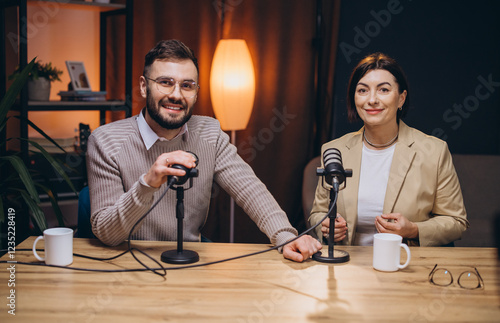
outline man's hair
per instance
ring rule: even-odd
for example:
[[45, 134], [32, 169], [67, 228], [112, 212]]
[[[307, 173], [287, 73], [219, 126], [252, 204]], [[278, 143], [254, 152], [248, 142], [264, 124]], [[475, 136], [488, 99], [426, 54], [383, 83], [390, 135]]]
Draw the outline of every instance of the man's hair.
[[193, 62], [199, 74], [198, 61], [193, 52], [190, 48], [180, 41], [174, 39], [172, 40], [163, 40], [157, 43], [155, 47], [148, 52], [145, 57], [145, 61], [143, 73], [144, 76], [148, 76], [149, 71], [152, 64], [157, 60], [176, 61], [180, 60], [189, 59]]

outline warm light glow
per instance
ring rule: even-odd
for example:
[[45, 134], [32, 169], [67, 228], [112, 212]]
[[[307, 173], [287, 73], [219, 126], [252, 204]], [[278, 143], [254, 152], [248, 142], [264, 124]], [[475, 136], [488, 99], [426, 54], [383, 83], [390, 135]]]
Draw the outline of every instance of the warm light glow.
[[255, 93], [255, 78], [253, 65], [249, 50], [245, 41], [237, 39], [225, 39], [219, 41], [214, 56], [211, 69], [210, 80], [210, 87], [211, 99], [216, 118], [220, 121], [222, 130], [241, 130], [246, 128], [252, 111]]
[[[65, 60], [80, 61], [84, 62], [91, 86], [94, 91], [99, 90], [99, 12], [87, 10], [77, 10], [61, 6], [57, 3], [43, 2], [33, 2], [29, 1], [27, 11], [28, 30], [33, 31], [28, 33], [28, 62], [36, 56], [43, 62], [52, 62], [53, 65], [62, 70], [61, 81], [52, 82], [50, 100], [60, 101], [60, 96], [56, 95], [61, 91], [67, 91], [70, 78], [65, 64]], [[100, 124], [100, 118], [99, 111], [29, 111], [28, 118], [52, 138], [71, 138], [79, 134], [74, 130], [79, 128], [79, 123], [89, 124], [91, 129], [95, 130]], [[41, 137], [40, 133], [28, 126], [28, 137]], [[40, 17], [48, 19], [41, 24]], [[47, 14], [52, 11], [54, 15]]]

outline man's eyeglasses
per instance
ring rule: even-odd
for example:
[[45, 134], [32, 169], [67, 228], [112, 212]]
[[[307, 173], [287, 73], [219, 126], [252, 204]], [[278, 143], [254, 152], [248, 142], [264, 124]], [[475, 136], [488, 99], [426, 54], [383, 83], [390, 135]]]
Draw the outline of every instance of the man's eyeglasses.
[[148, 80], [152, 81], [156, 83], [157, 90], [162, 93], [168, 95], [174, 91], [176, 84], [179, 84], [180, 91], [185, 98], [190, 98], [196, 96], [199, 86], [195, 81], [177, 81], [172, 78], [161, 77], [156, 79], [152, 79], [145, 76], [144, 77]]
[[[466, 289], [474, 289], [483, 288], [484, 284], [483, 280], [476, 268], [474, 270], [470, 270], [462, 272], [459, 276], [457, 282], [460, 287]], [[440, 286], [448, 286], [452, 284], [454, 280], [451, 272], [444, 268], [438, 268], [437, 263], [432, 270], [429, 275], [429, 282], [435, 285]]]

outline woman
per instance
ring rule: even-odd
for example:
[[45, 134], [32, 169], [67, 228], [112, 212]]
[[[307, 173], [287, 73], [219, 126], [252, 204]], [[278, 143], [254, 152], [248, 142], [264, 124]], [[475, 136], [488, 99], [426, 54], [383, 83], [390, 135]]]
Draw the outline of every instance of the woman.
[[[357, 132], [351, 133], [323, 145], [322, 152], [330, 148], [336, 148], [341, 152], [344, 167], [353, 169], [353, 176], [346, 180], [346, 188], [339, 193], [337, 204], [337, 218], [335, 222], [334, 242], [356, 245], [373, 245], [373, 234], [378, 232], [399, 234], [409, 245], [432, 246], [446, 245], [460, 238], [468, 225], [460, 186], [446, 142], [409, 127], [399, 119], [406, 114], [409, 104], [409, 92], [406, 78], [400, 66], [391, 58], [381, 53], [375, 53], [364, 58], [355, 68], [349, 81], [347, 102], [349, 121], [353, 121], [361, 119], [365, 125]], [[309, 220], [312, 226], [322, 219], [328, 210], [329, 198], [329, 190], [325, 189], [321, 177], [316, 190], [315, 199]], [[317, 229], [318, 236], [329, 236], [329, 221], [327, 217]]]

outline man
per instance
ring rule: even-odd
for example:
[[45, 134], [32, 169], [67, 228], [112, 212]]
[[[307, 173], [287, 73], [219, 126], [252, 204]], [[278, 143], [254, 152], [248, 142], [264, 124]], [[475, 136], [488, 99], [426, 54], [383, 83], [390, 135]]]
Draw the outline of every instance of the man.
[[[160, 41], [146, 56], [143, 74], [140, 78], [141, 95], [147, 100], [146, 108], [137, 116], [99, 127], [90, 135], [87, 156], [92, 215], [91, 220], [94, 234], [105, 244], [116, 245], [127, 239], [130, 231], [139, 218], [146, 213], [164, 190], [169, 176], [184, 176], [185, 171], [170, 167], [176, 163], [192, 169], [196, 164], [192, 152], [199, 157], [199, 176], [194, 179], [193, 187], [184, 194], [185, 219], [184, 238], [188, 241], [199, 241], [201, 230], [207, 218], [213, 180], [230, 194], [274, 244], [278, 245], [295, 237], [297, 232], [290, 224], [285, 214], [263, 184], [237, 153], [237, 148], [229, 143], [229, 137], [220, 128], [218, 121], [212, 118], [200, 116], [191, 117], [198, 90], [198, 68], [197, 59], [189, 48], [178, 40]], [[175, 214], [176, 192], [172, 189], [141, 223], [133, 235], [133, 239], [158, 240], [176, 240], [177, 221]], [[304, 236], [282, 248], [284, 257], [300, 262], [321, 249], [321, 243], [309, 236]]]

